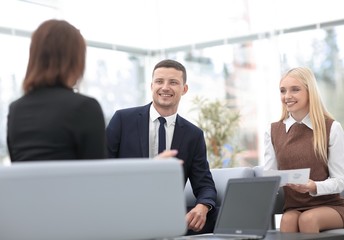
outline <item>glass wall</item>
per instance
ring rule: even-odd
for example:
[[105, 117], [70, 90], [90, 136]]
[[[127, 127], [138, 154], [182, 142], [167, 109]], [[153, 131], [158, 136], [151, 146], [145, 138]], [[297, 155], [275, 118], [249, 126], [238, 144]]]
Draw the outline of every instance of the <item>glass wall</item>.
[[0, 102], [0, 161], [6, 158], [7, 154], [6, 136], [7, 114], [8, 110], [8, 106], [12, 101], [21, 96], [21, 85], [23, 76], [25, 73], [27, 61], [29, 45], [29, 39], [22, 37], [16, 37], [5, 35], [0, 34]]
[[192, 121], [196, 115], [187, 111], [192, 109], [192, 99], [196, 96], [201, 96], [212, 99], [223, 98], [234, 100], [233, 110], [239, 110], [241, 117], [240, 126], [237, 133], [240, 144], [240, 152], [236, 157], [232, 166], [252, 166], [261, 164], [263, 160], [264, 149], [263, 142], [264, 131], [270, 123], [279, 119], [281, 112], [281, 106], [279, 94], [279, 84], [280, 76], [288, 69], [298, 66], [308, 66], [313, 70], [317, 78], [321, 94], [326, 107], [340, 123], [344, 124], [344, 108], [342, 104], [344, 92], [343, 84], [344, 78], [343, 64], [344, 36], [344, 26], [310, 30], [286, 34], [277, 34], [267, 38], [234, 44], [229, 44], [192, 51], [181, 52], [166, 55], [171, 58], [178, 58], [184, 63], [188, 70], [189, 93], [185, 96], [179, 111]]
[[[198, 96], [212, 100], [221, 99], [230, 99], [232, 111], [239, 111], [241, 116], [240, 123], [236, 133], [236, 140], [240, 147], [240, 151], [233, 161], [232, 166], [250, 166], [259, 165], [263, 159], [263, 138], [265, 129], [271, 122], [279, 119], [281, 107], [278, 86], [280, 77], [283, 72], [290, 68], [303, 65], [312, 68], [317, 77], [324, 103], [337, 120], [344, 126], [343, 92], [344, 70], [343, 64], [344, 52], [344, 26], [340, 25], [313, 29], [301, 29], [291, 33], [272, 32], [267, 36], [259, 37], [255, 39], [243, 38], [234, 42], [230, 41], [201, 47], [155, 52], [145, 51], [134, 53], [116, 49], [102, 48], [90, 44], [87, 51], [87, 62], [85, 75], [80, 85], [80, 92], [94, 97], [101, 103], [107, 124], [116, 109], [146, 104], [151, 101], [150, 85], [152, 69], [157, 62], [164, 58], [172, 58], [181, 62], [187, 67], [189, 90], [182, 98], [178, 113], [194, 123], [199, 113], [194, 108], [193, 100]], [[11, 102], [21, 96], [21, 84], [25, 73], [29, 48], [29, 34], [21, 36], [14, 34], [0, 34], [0, 162], [8, 161], [6, 141], [6, 130], [8, 106]]]

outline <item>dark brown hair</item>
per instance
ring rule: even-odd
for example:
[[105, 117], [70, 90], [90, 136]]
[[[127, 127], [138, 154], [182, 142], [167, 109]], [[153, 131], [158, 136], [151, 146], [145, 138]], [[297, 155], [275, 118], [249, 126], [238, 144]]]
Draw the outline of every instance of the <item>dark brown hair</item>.
[[154, 73], [154, 71], [159, 68], [173, 68], [177, 70], [182, 71], [183, 75], [183, 80], [184, 84], [186, 83], [187, 79], [187, 75], [185, 67], [180, 63], [174, 60], [168, 59], [164, 60], [163, 60], [156, 64], [153, 70], [153, 75]]
[[23, 84], [23, 88], [25, 93], [37, 88], [48, 86], [54, 86], [58, 85], [71, 88], [83, 75], [85, 67], [86, 43], [79, 30], [66, 21], [52, 19], [42, 23], [33, 34], [31, 40], [29, 60], [26, 73]]

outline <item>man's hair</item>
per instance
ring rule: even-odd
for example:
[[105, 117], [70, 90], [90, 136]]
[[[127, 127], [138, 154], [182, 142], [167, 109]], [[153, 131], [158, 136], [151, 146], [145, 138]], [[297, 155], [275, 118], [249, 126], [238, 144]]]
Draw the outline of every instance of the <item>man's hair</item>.
[[183, 75], [183, 80], [184, 84], [186, 83], [187, 79], [187, 75], [185, 67], [180, 63], [174, 60], [169, 59], [165, 59], [156, 64], [153, 70], [152, 76], [153, 75], [155, 70], [159, 68], [173, 68], [177, 70], [182, 71]]
[[26, 73], [23, 84], [23, 89], [25, 93], [37, 88], [49, 86], [54, 86], [58, 85], [67, 87], [76, 83], [78, 79], [82, 77], [85, 67], [86, 43], [79, 30], [66, 21], [52, 19], [42, 23], [33, 34], [31, 40], [29, 60]]

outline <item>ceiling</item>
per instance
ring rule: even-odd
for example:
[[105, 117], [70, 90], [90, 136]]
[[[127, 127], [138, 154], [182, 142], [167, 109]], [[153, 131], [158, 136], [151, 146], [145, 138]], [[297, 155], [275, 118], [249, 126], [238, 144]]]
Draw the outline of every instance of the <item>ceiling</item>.
[[275, 32], [281, 33], [290, 28], [335, 21], [343, 19], [342, 11], [344, 3], [342, 0], [249, 0], [120, 0], [89, 0], [85, 1], [73, 0], [3, 0], [0, 4], [0, 29], [4, 33], [6, 29], [12, 34], [18, 34], [22, 31], [30, 33], [43, 21], [50, 18], [57, 18], [66, 19], [79, 28], [86, 39], [95, 45], [99, 44], [109, 48], [124, 48], [148, 51], [162, 51], [175, 48], [188, 46], [192, 48], [203, 43], [209, 43], [224, 44], [231, 40], [255, 34], [259, 37], [263, 34]]

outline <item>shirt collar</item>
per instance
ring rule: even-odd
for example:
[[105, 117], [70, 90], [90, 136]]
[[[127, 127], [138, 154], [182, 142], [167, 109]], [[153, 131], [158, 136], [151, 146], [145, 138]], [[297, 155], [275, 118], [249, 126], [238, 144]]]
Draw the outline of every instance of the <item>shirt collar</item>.
[[[297, 122], [289, 113], [289, 117], [287, 119], [283, 120], [283, 124], [284, 122], [286, 126], [286, 132], [288, 132], [291, 127], [294, 123], [297, 123]], [[300, 122], [298, 123], [301, 123], [305, 124], [308, 128], [313, 129], [312, 127], [311, 120], [309, 116], [309, 114], [307, 114], [304, 119]]]
[[[156, 121], [158, 118], [159, 117], [161, 116], [157, 111], [153, 105], [154, 104], [151, 104], [150, 111], [150, 118], [152, 122]], [[167, 119], [166, 120], [166, 125], [169, 126], [173, 124], [174, 126], [176, 119], [177, 113], [174, 114], [163, 118]]]

